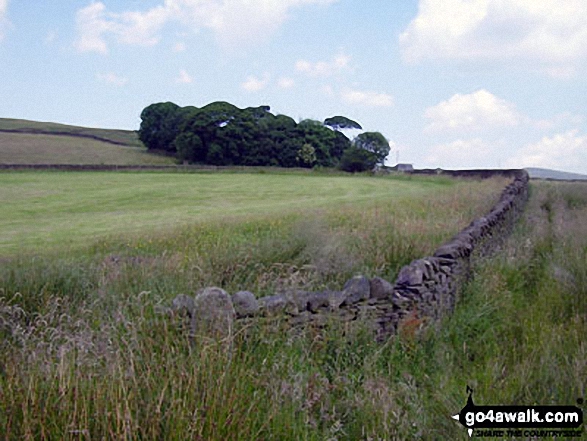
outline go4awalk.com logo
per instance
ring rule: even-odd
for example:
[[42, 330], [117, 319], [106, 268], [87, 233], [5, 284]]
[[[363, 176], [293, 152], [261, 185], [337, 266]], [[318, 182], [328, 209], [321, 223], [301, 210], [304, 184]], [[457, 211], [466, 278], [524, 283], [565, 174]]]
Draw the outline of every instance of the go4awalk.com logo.
[[[457, 414], [451, 417], [458, 421], [468, 430], [469, 436], [488, 437], [524, 437], [539, 438], [543, 437], [582, 438], [583, 410], [575, 406], [512, 406], [502, 405], [478, 406], [474, 404], [472, 396], [473, 390], [467, 386], [468, 398], [466, 406]], [[583, 404], [583, 399], [576, 400], [579, 405]]]

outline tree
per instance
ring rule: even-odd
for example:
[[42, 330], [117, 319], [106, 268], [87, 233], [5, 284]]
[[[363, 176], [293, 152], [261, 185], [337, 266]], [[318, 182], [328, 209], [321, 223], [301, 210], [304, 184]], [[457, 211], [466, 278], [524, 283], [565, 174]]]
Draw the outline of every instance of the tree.
[[149, 150], [161, 150], [174, 152], [173, 142], [178, 133], [179, 113], [180, 107], [171, 102], [153, 104], [144, 109], [141, 114], [141, 123], [139, 131], [139, 138]]
[[[303, 120], [298, 124], [289, 116], [271, 114], [269, 105], [241, 109], [227, 102], [213, 102], [201, 108], [190, 106], [182, 108], [171, 102], [153, 104], [144, 109], [141, 116], [140, 138], [149, 149], [166, 151], [176, 154], [177, 160], [218, 165], [278, 165], [283, 167], [312, 166], [333, 167], [339, 164], [345, 152], [351, 147], [370, 152], [382, 163], [389, 151], [389, 146], [380, 133], [366, 133], [357, 137], [352, 143], [341, 129], [361, 129], [360, 124], [340, 115], [326, 119], [324, 123], [312, 120]], [[345, 159], [362, 158], [369, 163], [373, 156], [352, 152]]]
[[298, 152], [297, 159], [301, 166], [312, 167], [316, 162], [316, 152], [314, 148], [311, 144], [305, 143]]
[[375, 155], [377, 164], [383, 164], [390, 151], [389, 141], [379, 132], [366, 132], [357, 136], [353, 141], [353, 146], [359, 149], [365, 150], [374, 154]]
[[376, 165], [377, 161], [375, 154], [366, 150], [355, 147], [351, 147], [343, 153], [339, 166], [343, 170], [351, 173], [372, 170], [375, 165]]
[[173, 142], [175, 149], [177, 152], [177, 157], [180, 161], [197, 162], [204, 162], [208, 153], [204, 148], [204, 146], [199, 136], [190, 132], [183, 132], [178, 135]]
[[333, 116], [335, 117], [328, 118], [324, 121], [324, 125], [328, 126], [332, 128], [337, 131], [341, 129], [355, 129], [362, 130], [361, 125], [357, 122], [343, 116]]
[[330, 153], [334, 146], [335, 135], [333, 131], [327, 128], [318, 121], [310, 120], [303, 120], [298, 124], [297, 129], [298, 135], [304, 144], [309, 144], [315, 149], [316, 159], [316, 165], [326, 167], [332, 166], [333, 162]]
[[335, 137], [334, 141], [333, 146], [330, 152], [331, 159], [336, 163], [340, 161], [345, 150], [351, 147], [351, 142], [348, 137], [341, 132], [335, 131], [334, 133]]

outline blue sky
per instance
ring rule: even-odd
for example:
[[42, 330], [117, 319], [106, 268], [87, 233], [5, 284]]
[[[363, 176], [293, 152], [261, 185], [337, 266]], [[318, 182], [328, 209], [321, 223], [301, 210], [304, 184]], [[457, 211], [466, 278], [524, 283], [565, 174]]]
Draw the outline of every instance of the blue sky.
[[418, 167], [466, 168], [471, 167], [545, 167], [587, 174], [587, 2], [583, 0], [203, 0], [45, 0], [41, 2], [0, 0], [0, 117], [22, 118], [97, 127], [138, 129], [141, 110], [151, 103], [165, 101], [198, 106], [223, 99], [241, 107], [270, 105], [273, 112], [287, 114], [298, 120], [308, 118], [322, 120], [338, 113], [359, 121], [366, 130], [383, 132], [393, 148], [387, 163], [395, 163], [395, 156]]

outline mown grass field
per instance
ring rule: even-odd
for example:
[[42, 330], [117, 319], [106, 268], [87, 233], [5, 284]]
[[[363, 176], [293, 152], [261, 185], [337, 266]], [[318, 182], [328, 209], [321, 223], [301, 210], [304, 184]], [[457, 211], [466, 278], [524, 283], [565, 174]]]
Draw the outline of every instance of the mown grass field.
[[32, 121], [28, 120], [16, 119], [0, 118], [0, 131], [14, 131], [31, 134], [38, 133], [48, 135], [69, 134], [73, 136], [90, 136], [114, 143], [127, 146], [144, 148], [135, 131], [126, 130], [108, 129], [91, 128], [67, 125], [56, 123]]
[[174, 164], [173, 158], [155, 155], [149, 152], [143, 147], [136, 147], [117, 145], [94, 139], [72, 136], [25, 133], [6, 133], [0, 131], [0, 164], [96, 164], [119, 165], [167, 165]]
[[[131, 238], [153, 234], [163, 234], [180, 226], [226, 223], [269, 218], [280, 219], [292, 214], [308, 220], [334, 209], [361, 212], [364, 208], [376, 206], [383, 212], [407, 213], [402, 218], [406, 222], [414, 215], [420, 225], [428, 222], [427, 208], [435, 204], [434, 198], [424, 197], [431, 191], [438, 200], [454, 205], [431, 223], [448, 222], [450, 217], [457, 214], [462, 223], [472, 215], [476, 207], [457, 202], [463, 192], [472, 197], [476, 191], [482, 191], [484, 184], [479, 182], [474, 184], [452, 181], [446, 178], [378, 179], [366, 176], [328, 175], [293, 173], [274, 174], [222, 173], [181, 173], [41, 172], [0, 173], [0, 253], [4, 254], [22, 251], [37, 251], [49, 248], [81, 245], [113, 236], [127, 235]], [[501, 183], [496, 182], [485, 191], [493, 195]]]
[[[476, 404], [572, 404], [586, 393], [587, 361], [586, 331], [587, 257], [586, 229], [587, 193], [581, 184], [533, 183], [530, 204], [522, 222], [497, 256], [483, 263], [450, 317], [416, 335], [402, 335], [381, 345], [359, 324], [293, 332], [278, 321], [241, 325], [225, 342], [191, 341], [178, 325], [156, 311], [180, 292], [191, 294], [203, 286], [219, 285], [232, 293], [245, 287], [262, 296], [287, 288], [318, 289], [338, 287], [356, 273], [393, 279], [401, 265], [427, 254], [474, 218], [488, 211], [505, 185], [504, 180], [453, 181], [442, 178], [375, 178], [356, 176], [214, 174], [12, 173], [0, 175], [3, 202], [22, 196], [28, 207], [1, 209], [3, 224], [38, 237], [25, 248], [5, 240], [0, 277], [0, 430], [7, 439], [111, 439], [288, 440], [469, 439], [466, 431], [449, 417], [465, 406], [467, 384], [474, 388]], [[124, 216], [125, 207], [132, 212], [114, 233], [116, 216]], [[67, 244], [45, 238], [70, 236]], [[85, 215], [100, 222], [83, 226]], [[182, 212], [181, 198], [194, 204]], [[183, 196], [173, 200], [174, 190]], [[62, 225], [78, 217], [78, 223]]]

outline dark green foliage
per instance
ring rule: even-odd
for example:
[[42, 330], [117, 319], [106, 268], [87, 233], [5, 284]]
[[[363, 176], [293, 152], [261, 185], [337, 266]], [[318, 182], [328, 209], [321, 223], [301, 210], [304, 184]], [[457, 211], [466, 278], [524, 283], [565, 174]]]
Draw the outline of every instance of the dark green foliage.
[[332, 161], [330, 151], [334, 148], [335, 136], [333, 131], [323, 126], [320, 122], [312, 120], [304, 120], [298, 124], [298, 132], [300, 137], [303, 138], [303, 143], [311, 145], [315, 149], [316, 160], [315, 165], [328, 167], [332, 165]]
[[144, 109], [140, 116], [142, 120], [139, 131], [139, 139], [151, 150], [160, 150], [173, 152], [173, 142], [178, 133], [178, 125], [180, 121], [180, 107], [175, 104], [170, 102], [153, 104]]
[[[350, 128], [362, 128], [359, 124], [345, 117], [339, 116], [327, 119], [324, 124], [313, 120], [303, 120], [298, 124], [290, 117], [283, 115], [272, 115], [269, 106], [252, 107], [241, 109], [227, 102], [213, 102], [201, 108], [190, 106], [182, 108], [172, 103], [163, 103], [153, 104], [144, 109], [141, 115], [142, 121], [139, 133], [141, 139], [149, 149], [167, 151], [176, 155], [178, 160], [193, 163], [202, 163], [225, 166], [234, 165], [296, 167], [333, 167], [339, 165], [344, 152], [352, 146], [351, 141], [337, 129]], [[376, 145], [377, 140], [367, 139], [361, 145], [365, 144], [364, 149], [373, 148], [379, 153], [380, 147]]]
[[355, 129], [362, 130], [361, 125], [357, 122], [343, 116], [333, 116], [335, 117], [328, 118], [324, 121], [324, 125], [331, 127], [335, 130], [346, 129]]
[[375, 154], [378, 164], [383, 164], [390, 151], [389, 143], [381, 133], [377, 132], [366, 132], [357, 136], [353, 141], [353, 145], [357, 148], [362, 149]]
[[351, 141], [342, 133], [338, 131], [334, 132], [335, 137], [333, 145], [330, 154], [331, 158], [336, 159], [336, 161], [340, 161], [345, 150], [346, 150], [352, 146]]
[[349, 172], [359, 172], [371, 170], [373, 169], [377, 162], [377, 158], [374, 153], [353, 146], [345, 151], [341, 158], [340, 167], [343, 170]]
[[176, 137], [173, 144], [177, 154], [177, 158], [182, 161], [192, 161], [203, 162], [207, 153], [199, 136], [191, 132], [183, 132]]

